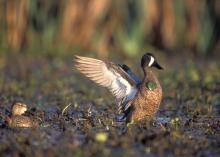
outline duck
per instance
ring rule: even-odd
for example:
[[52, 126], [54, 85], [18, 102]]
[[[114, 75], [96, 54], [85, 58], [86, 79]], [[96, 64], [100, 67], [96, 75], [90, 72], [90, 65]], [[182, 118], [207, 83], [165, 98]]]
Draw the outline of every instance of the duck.
[[9, 118], [7, 115], [6, 120], [6, 121], [9, 127], [12, 128], [38, 128], [39, 126], [39, 124], [37, 120], [26, 115], [25, 114], [28, 109], [27, 105], [23, 103], [18, 102], [12, 105], [12, 110], [11, 115]]
[[118, 114], [123, 116], [119, 116], [118, 120], [120, 121], [133, 122], [148, 121], [152, 120], [159, 109], [161, 103], [162, 97], [162, 88], [159, 81], [157, 77], [153, 71], [153, 67], [162, 70], [162, 66], [158, 63], [154, 55], [150, 53], [146, 53], [142, 56], [140, 65], [144, 74], [142, 79], [133, 72], [132, 72], [131, 68], [124, 64], [117, 64], [113, 62], [107, 61], [103, 61], [98, 59], [76, 55], [74, 57], [74, 67], [91, 80], [103, 87], [105, 87], [114, 95], [118, 109]]

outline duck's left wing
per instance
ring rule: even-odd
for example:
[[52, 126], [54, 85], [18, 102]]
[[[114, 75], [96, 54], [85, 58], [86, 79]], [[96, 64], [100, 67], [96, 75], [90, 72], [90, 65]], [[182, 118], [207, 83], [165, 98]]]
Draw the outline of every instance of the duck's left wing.
[[105, 62], [97, 59], [79, 56], [75, 56], [75, 67], [82, 73], [87, 77], [103, 87], [107, 87], [113, 94], [115, 96], [118, 103], [121, 104], [126, 101], [133, 99], [137, 92], [136, 83], [136, 81], [132, 78], [118, 65], [112, 62]]

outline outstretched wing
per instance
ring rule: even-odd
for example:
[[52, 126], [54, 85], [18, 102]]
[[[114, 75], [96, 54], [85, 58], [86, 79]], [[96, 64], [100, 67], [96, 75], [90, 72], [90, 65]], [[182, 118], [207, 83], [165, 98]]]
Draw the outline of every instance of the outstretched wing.
[[111, 62], [104, 62], [100, 60], [86, 57], [79, 56], [75, 56], [75, 67], [82, 73], [87, 77], [103, 87], [106, 87], [112, 92], [119, 104], [121, 104], [126, 101], [126, 102], [132, 99], [133, 99], [137, 92], [136, 83], [136, 81], [128, 74], [123, 70], [121, 66], [118, 65]]

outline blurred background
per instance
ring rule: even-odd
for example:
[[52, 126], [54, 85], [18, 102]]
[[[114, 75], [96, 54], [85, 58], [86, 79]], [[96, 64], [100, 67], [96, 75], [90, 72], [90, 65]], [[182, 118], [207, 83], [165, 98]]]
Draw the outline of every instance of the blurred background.
[[92, 52], [100, 58], [106, 58], [111, 54], [119, 54], [123, 56], [132, 57], [137, 55], [146, 51], [155, 51], [162, 52], [166, 54], [174, 54], [178, 55], [183, 53], [192, 56], [196, 56], [206, 57], [219, 55], [218, 51], [220, 47], [220, 0], [168, 0], [164, 1], [156, 0], [127, 0], [116, 1], [106, 0], [67, 0], [63, 1], [55, 0], [0, 0], [0, 54], [9, 53], [17, 54], [20, 53], [27, 53], [44, 54], [52, 56], [57, 54], [66, 55], [77, 53]]

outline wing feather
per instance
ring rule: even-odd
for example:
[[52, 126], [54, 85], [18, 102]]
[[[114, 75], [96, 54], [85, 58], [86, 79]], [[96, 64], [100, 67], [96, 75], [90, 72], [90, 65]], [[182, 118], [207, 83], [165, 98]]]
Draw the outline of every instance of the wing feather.
[[87, 77], [98, 84], [104, 87], [107, 87], [113, 94], [116, 98], [117, 101], [121, 103], [122, 101], [132, 99], [136, 94], [137, 93], [136, 84], [135, 80], [131, 77], [119, 66], [118, 65], [111, 62], [107, 63], [97, 59], [79, 56], [75, 56], [75, 67], [82, 73]]

